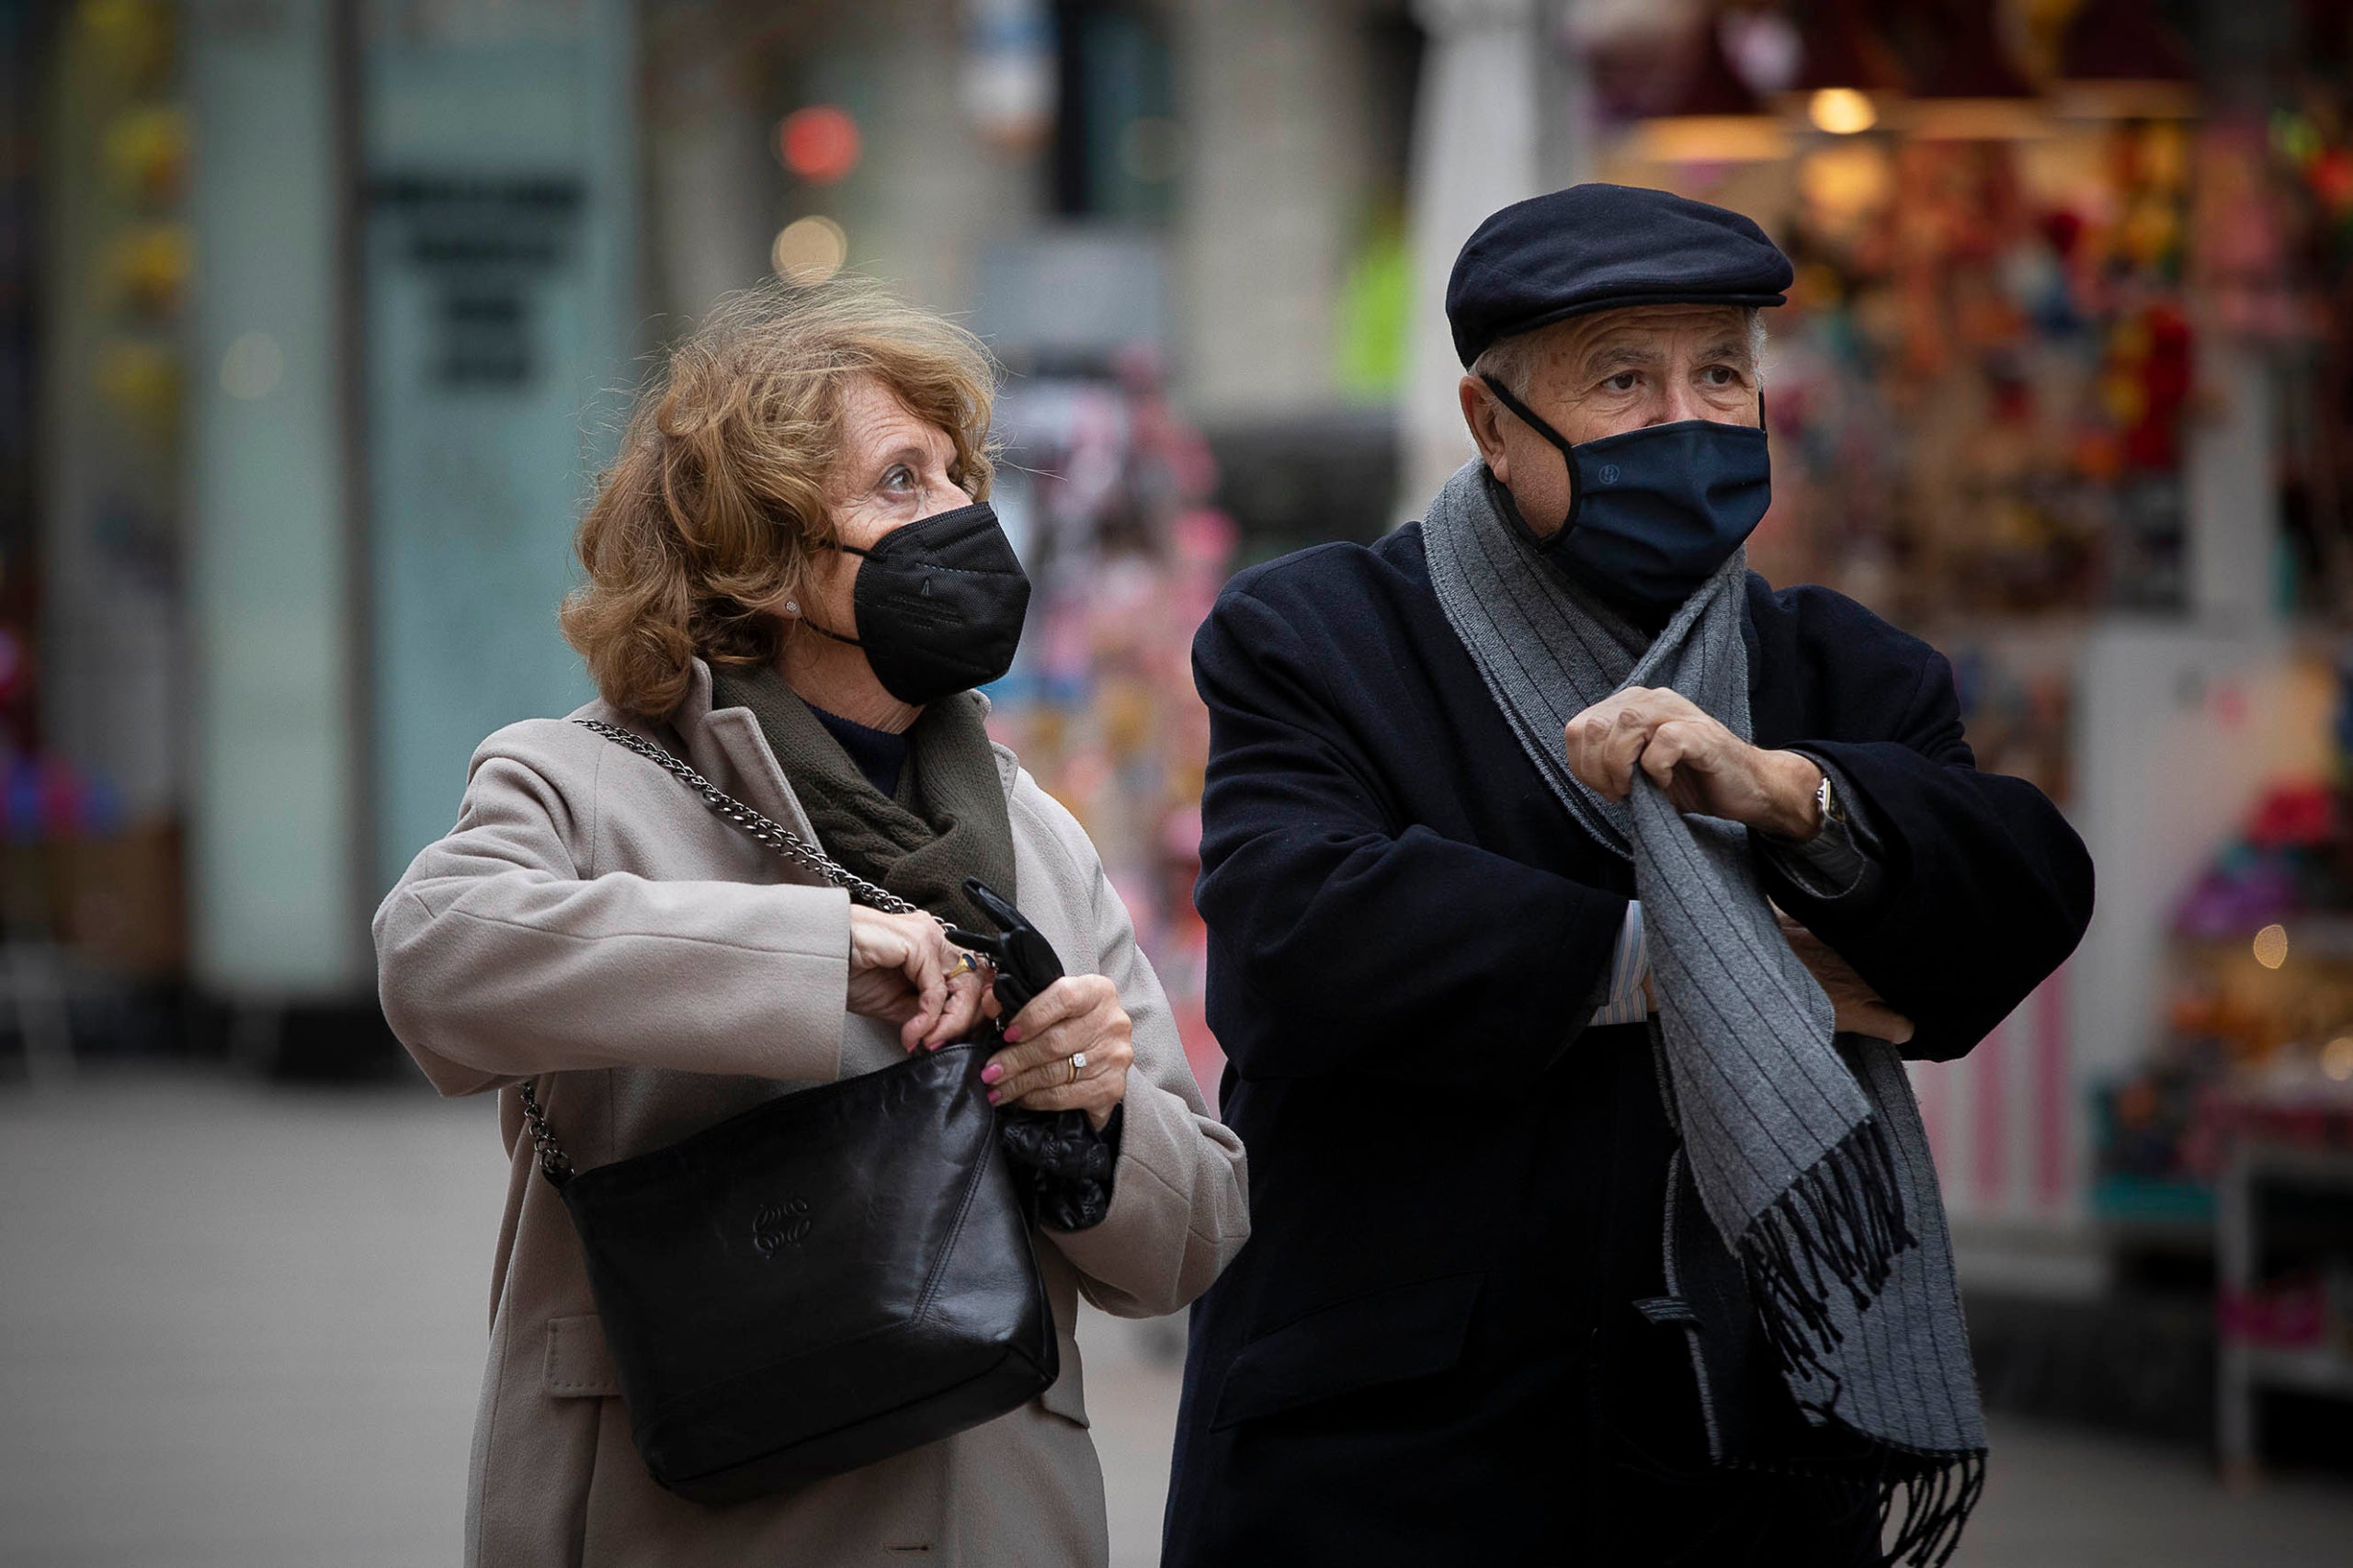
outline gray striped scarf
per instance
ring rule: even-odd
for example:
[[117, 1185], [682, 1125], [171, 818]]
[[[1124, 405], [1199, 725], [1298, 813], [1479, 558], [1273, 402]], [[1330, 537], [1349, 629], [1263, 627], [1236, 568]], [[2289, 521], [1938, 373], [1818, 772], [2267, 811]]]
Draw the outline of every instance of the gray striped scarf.
[[1750, 738], [1743, 552], [1738, 551], [1650, 639], [1550, 567], [1499, 508], [1483, 466], [1473, 460], [1449, 479], [1423, 525], [1432, 582], [1441, 607], [1525, 749], [1577, 824], [1632, 867], [1656, 985], [1662, 1080], [1702, 1210], [1745, 1270], [1767, 1341], [1802, 1409], [1859, 1435], [1889, 1456], [1881, 1505], [1903, 1516], [1886, 1561], [1930, 1564], [1949, 1557], [1981, 1483], [1985, 1440], [1935, 1172], [1908, 1078], [1893, 1045], [1834, 1029], [1832, 1003], [1783, 938], [1751, 862], [1745, 826], [1678, 812], [1639, 769], [1628, 801], [1607, 801], [1579, 781], [1567, 766], [1563, 728], [1574, 714], [1630, 686], [1674, 688], [1745, 740]]

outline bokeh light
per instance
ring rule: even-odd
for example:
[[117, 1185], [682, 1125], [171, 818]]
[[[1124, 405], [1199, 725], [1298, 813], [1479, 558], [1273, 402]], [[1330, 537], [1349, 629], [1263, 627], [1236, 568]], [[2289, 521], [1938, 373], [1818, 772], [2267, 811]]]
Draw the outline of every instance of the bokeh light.
[[856, 168], [861, 153], [861, 137], [853, 116], [833, 105], [813, 105], [794, 111], [780, 120], [778, 131], [778, 152], [780, 162], [790, 172], [815, 185], [829, 185], [843, 179]]
[[2284, 963], [2289, 949], [2288, 936], [2283, 925], [2273, 924], [2264, 926], [2256, 936], [2253, 942], [2253, 953], [2257, 962], [2268, 969], [2278, 970]]
[[286, 367], [282, 352], [273, 337], [262, 332], [250, 331], [235, 338], [224, 354], [220, 371], [220, 382], [226, 394], [240, 401], [259, 401], [277, 387]]
[[1854, 88], [1833, 87], [1820, 89], [1812, 94], [1808, 105], [1809, 118], [1817, 129], [1832, 134], [1847, 135], [1869, 130], [1878, 121], [1877, 111], [1867, 96]]
[[823, 282], [838, 271], [847, 257], [847, 232], [834, 220], [815, 214], [793, 221], [777, 234], [771, 248], [771, 263], [776, 274], [789, 281], [805, 286]]

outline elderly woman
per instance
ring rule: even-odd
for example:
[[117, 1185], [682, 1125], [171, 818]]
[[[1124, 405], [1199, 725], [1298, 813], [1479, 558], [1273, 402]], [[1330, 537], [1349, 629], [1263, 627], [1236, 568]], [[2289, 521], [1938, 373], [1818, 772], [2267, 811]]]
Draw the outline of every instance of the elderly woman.
[[[575, 716], [626, 728], [926, 913], [881, 914], [753, 843], [656, 764], [574, 722], [532, 720], [499, 731], [477, 750], [455, 830], [420, 854], [375, 918], [382, 1003], [395, 1030], [444, 1095], [497, 1091], [511, 1172], [494, 1274], [491, 1350], [472, 1449], [467, 1561], [501, 1564], [945, 1562], [1098, 1565], [1108, 1558], [1105, 1505], [1071, 1332], [1079, 1295], [1127, 1317], [1173, 1312], [1208, 1287], [1246, 1237], [1244, 1155], [1235, 1136], [1205, 1114], [1161, 990], [1086, 834], [983, 730], [984, 700], [969, 688], [1003, 674], [1019, 632], [1027, 583], [986, 506], [992, 368], [971, 335], [859, 280], [741, 299], [678, 349], [644, 401], [578, 535], [587, 582], [563, 607], [563, 625], [603, 693]], [[1059, 1337], [1060, 1378], [1037, 1401], [957, 1435], [789, 1493], [712, 1509], [661, 1491], [634, 1451], [575, 1233], [521, 1130], [527, 1085], [583, 1168], [655, 1149], [783, 1093], [870, 1071], [970, 1034], [989, 1005], [984, 982], [931, 916], [988, 930], [961, 886], [969, 874], [1016, 899], [1069, 970], [1012, 1020], [984, 1091], [1005, 1107], [1083, 1111], [1114, 1149], [1108, 1213], [1086, 1230], [1038, 1232], [1036, 1252]]]

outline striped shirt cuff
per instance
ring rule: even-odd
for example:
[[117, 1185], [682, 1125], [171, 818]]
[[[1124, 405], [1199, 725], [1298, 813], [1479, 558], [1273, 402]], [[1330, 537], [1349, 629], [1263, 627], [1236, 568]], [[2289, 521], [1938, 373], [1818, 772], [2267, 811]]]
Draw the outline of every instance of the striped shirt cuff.
[[1609, 984], [1605, 998], [1590, 1018], [1592, 1027], [1641, 1022], [1650, 1015], [1643, 985], [1648, 967], [1641, 902], [1630, 900], [1615, 948]]

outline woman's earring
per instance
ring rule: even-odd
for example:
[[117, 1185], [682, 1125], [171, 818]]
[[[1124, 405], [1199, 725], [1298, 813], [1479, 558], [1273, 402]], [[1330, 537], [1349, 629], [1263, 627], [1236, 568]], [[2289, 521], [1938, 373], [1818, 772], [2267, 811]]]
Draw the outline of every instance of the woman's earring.
[[787, 616], [797, 617], [801, 613], [796, 599], [788, 598], [784, 606], [784, 611]]

